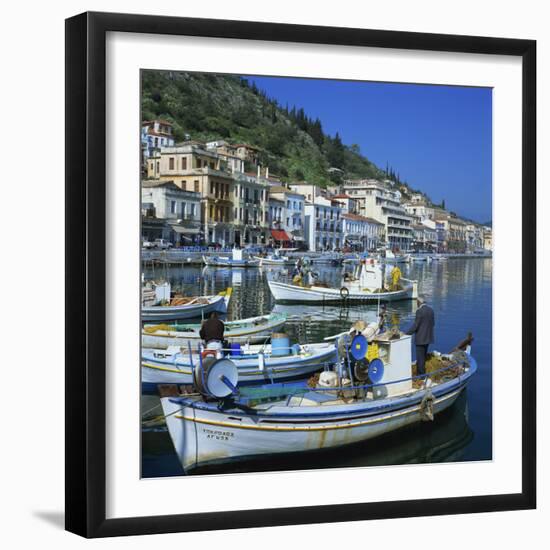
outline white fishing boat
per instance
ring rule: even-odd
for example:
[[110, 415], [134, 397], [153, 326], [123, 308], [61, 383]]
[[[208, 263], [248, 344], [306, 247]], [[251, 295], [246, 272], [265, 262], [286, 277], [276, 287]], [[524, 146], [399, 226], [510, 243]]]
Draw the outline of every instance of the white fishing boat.
[[[224, 322], [225, 328], [224, 338], [230, 343], [248, 344], [266, 342], [273, 332], [281, 328], [285, 323], [287, 318], [285, 314], [272, 313], [272, 314], [239, 320]], [[191, 342], [196, 349], [196, 345], [200, 340], [200, 331], [202, 324], [164, 324], [144, 325], [142, 332], [142, 346], [148, 348], [166, 348], [170, 346], [186, 346]]]
[[[166, 422], [177, 456], [186, 472], [198, 467], [270, 455], [314, 451], [339, 447], [368, 440], [422, 421], [433, 421], [436, 416], [454, 403], [477, 370], [476, 362], [469, 352], [457, 351], [448, 355], [439, 355], [441, 367], [424, 377], [415, 376], [411, 359], [411, 338], [403, 334], [393, 335], [397, 338], [384, 339], [383, 335], [377, 335], [368, 343], [352, 341], [348, 353], [354, 353], [354, 367], [351, 361], [338, 364], [335, 370], [325, 370], [314, 384], [277, 384], [269, 386], [242, 388], [236, 367], [229, 359], [216, 362], [207, 369], [197, 386], [203, 395], [186, 396], [179, 394], [175, 386], [162, 387], [161, 400]], [[369, 362], [364, 356], [368, 356], [371, 344], [377, 346], [380, 355]]]
[[264, 257], [254, 256], [254, 259], [259, 261], [260, 266], [278, 266], [293, 265], [295, 261], [291, 258], [277, 254], [272, 254]]
[[203, 256], [203, 262], [207, 267], [243, 268], [259, 267], [260, 261], [254, 258], [248, 258], [243, 255], [243, 251], [240, 249], [234, 249], [231, 256]]
[[417, 262], [430, 262], [432, 259], [432, 255], [425, 253], [417, 253], [415, 254], [410, 254], [409, 257], [410, 261]]
[[205, 296], [172, 296], [170, 283], [166, 282], [158, 285], [150, 283], [146, 284], [142, 289], [142, 298], [141, 317], [142, 321], [161, 321], [200, 318], [214, 311], [225, 313], [233, 290], [229, 288], [217, 295]]
[[380, 262], [385, 263], [393, 264], [402, 263], [407, 263], [410, 259], [410, 254], [395, 254], [392, 250], [388, 249], [379, 257]]
[[[274, 334], [271, 344], [243, 346], [239, 349], [235, 346], [227, 350], [227, 356], [231, 358], [238, 371], [242, 384], [256, 384], [268, 381], [286, 380], [306, 376], [321, 369], [335, 361], [337, 353], [334, 342], [327, 342], [303, 345], [296, 344], [290, 346], [287, 338], [277, 339]], [[142, 348], [142, 384], [148, 385], [169, 384], [177, 384], [188, 385], [193, 384], [193, 371], [201, 362], [202, 354], [192, 350], [175, 346], [164, 350]]]
[[302, 281], [290, 283], [272, 280], [268, 280], [269, 287], [276, 301], [287, 302], [319, 302], [317, 303], [344, 301], [348, 302], [387, 301], [392, 301], [417, 298], [418, 294], [418, 286], [417, 281], [401, 278], [398, 285], [392, 285], [386, 279], [386, 266], [373, 262], [363, 262], [356, 266], [353, 273], [344, 273], [340, 287], [336, 288], [320, 285], [310, 273], [305, 275], [306, 283]]

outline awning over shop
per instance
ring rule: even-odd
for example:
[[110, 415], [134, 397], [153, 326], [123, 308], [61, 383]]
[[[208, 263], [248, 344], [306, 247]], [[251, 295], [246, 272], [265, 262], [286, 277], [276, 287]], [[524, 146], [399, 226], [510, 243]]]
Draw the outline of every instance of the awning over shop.
[[288, 235], [284, 230], [271, 230], [271, 234], [273, 238], [277, 241], [291, 241], [291, 239]]
[[171, 226], [172, 230], [179, 234], [184, 234], [195, 235], [199, 233], [199, 229], [197, 228], [193, 228], [178, 226], [172, 225], [174, 226]]

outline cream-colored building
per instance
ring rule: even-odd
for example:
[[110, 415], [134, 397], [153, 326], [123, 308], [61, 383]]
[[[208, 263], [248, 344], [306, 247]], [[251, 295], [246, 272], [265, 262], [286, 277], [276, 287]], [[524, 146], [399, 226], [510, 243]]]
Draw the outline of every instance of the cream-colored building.
[[205, 241], [209, 243], [218, 243], [225, 247], [234, 244], [233, 208], [234, 176], [224, 160], [215, 153], [207, 150], [198, 142], [189, 142], [171, 147], [163, 148], [158, 156], [148, 160], [148, 177], [163, 180], [171, 180], [182, 189], [199, 193], [201, 194], [201, 217], [202, 233]]
[[387, 184], [374, 179], [366, 179], [362, 180], [349, 180], [343, 183], [342, 188], [343, 192], [355, 199], [358, 204], [358, 213], [363, 216], [375, 219], [385, 225], [386, 245], [391, 248], [406, 251], [410, 250], [413, 239], [412, 225], [412, 218], [401, 204], [401, 193]]
[[266, 244], [269, 236], [269, 218], [268, 214], [269, 200], [268, 192], [269, 186], [265, 180], [254, 174], [240, 173], [234, 173], [234, 189], [232, 197], [233, 205], [234, 243], [240, 246], [251, 244]]

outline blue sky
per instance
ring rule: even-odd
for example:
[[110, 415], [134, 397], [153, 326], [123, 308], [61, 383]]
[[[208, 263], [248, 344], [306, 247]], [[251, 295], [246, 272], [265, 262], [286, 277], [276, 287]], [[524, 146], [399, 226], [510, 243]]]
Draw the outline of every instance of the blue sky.
[[358, 144], [362, 153], [381, 168], [385, 168], [387, 161], [412, 187], [425, 191], [435, 203], [445, 199], [446, 208], [466, 217], [482, 222], [492, 220], [492, 90], [487, 88], [474, 88], [442, 86], [270, 77], [246, 77], [282, 105], [302, 107], [310, 118], [320, 117], [325, 133], [332, 135], [338, 132], [346, 145]]

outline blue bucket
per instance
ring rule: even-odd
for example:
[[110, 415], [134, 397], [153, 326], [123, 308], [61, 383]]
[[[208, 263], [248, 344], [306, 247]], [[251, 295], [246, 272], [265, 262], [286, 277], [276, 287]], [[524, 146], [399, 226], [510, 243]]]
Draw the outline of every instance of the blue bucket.
[[289, 338], [286, 334], [279, 333], [273, 334], [271, 340], [272, 356], [284, 356], [289, 355], [290, 347], [290, 342]]
[[231, 343], [230, 346], [230, 355], [233, 356], [238, 356], [242, 355], [241, 346], [239, 343]]

